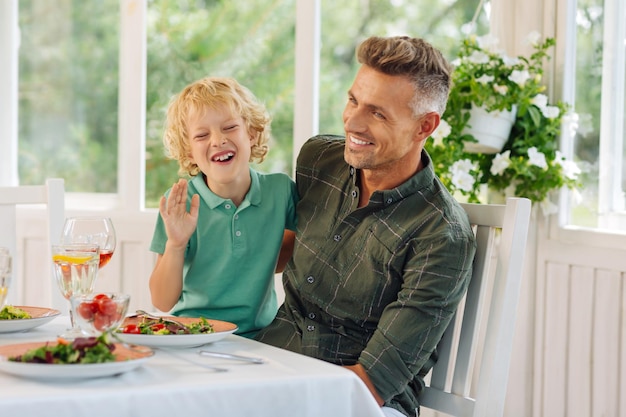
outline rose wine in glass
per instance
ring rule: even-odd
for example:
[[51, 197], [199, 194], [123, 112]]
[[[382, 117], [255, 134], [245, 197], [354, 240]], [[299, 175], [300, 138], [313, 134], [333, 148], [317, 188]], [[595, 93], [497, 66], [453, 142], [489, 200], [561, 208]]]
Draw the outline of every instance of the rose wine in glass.
[[[99, 265], [100, 258], [99, 247], [97, 244], [68, 244], [64, 245], [52, 245], [52, 256], [54, 275], [59, 289], [64, 297], [69, 301], [72, 296], [84, 295], [93, 293]], [[70, 307], [70, 318], [72, 327], [59, 336], [68, 340], [72, 340], [78, 337], [84, 337], [85, 335], [75, 321], [73, 315], [72, 309]]]
[[111, 260], [116, 246], [116, 234], [111, 219], [107, 217], [70, 217], [65, 220], [65, 223], [61, 243], [68, 244], [72, 243], [91, 244], [98, 244], [100, 251], [99, 269], [103, 267]]

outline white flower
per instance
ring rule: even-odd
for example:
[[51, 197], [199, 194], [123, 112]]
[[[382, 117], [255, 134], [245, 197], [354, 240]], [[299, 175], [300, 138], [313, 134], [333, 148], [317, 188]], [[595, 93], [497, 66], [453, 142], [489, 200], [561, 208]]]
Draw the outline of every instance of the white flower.
[[563, 127], [567, 130], [570, 137], [574, 137], [579, 127], [579, 117], [577, 113], [572, 111], [568, 111], [562, 118]]
[[518, 70], [513, 70], [511, 74], [508, 78], [508, 79], [517, 84], [521, 87], [523, 87], [526, 82], [530, 77], [529, 71], [525, 70], [522, 71]]
[[469, 172], [478, 168], [477, 165], [468, 159], [464, 159], [454, 162], [450, 169], [449, 169], [452, 174], [451, 180], [453, 185], [458, 189], [464, 191], [471, 192], [473, 188], [475, 182], [475, 178]]
[[553, 203], [547, 198], [540, 202], [540, 206], [544, 215], [544, 216], [548, 217], [549, 215], [554, 214], [558, 212], [558, 206]]
[[481, 36], [476, 38], [477, 43], [480, 48], [483, 49], [490, 51], [494, 51], [497, 47], [499, 43], [499, 39], [491, 34], [486, 34], [488, 35]]
[[557, 150], [555, 156], [555, 160], [554, 162], [558, 164], [562, 167], [563, 173], [565, 177], [572, 180], [577, 180], [578, 176], [582, 171], [575, 162], [566, 158], [561, 152]]
[[548, 167], [544, 153], [538, 151], [536, 147], [532, 147], [528, 149], [529, 162], [532, 166], [533, 165], [537, 166], [543, 169], [547, 169]]
[[578, 119], [579, 123], [577, 130], [578, 133], [584, 137], [588, 135], [594, 131], [592, 120], [592, 115], [588, 113], [584, 113], [586, 114], [581, 114]]
[[451, 177], [452, 184], [458, 189], [467, 192], [471, 192], [473, 188], [475, 182], [475, 178], [471, 174], [462, 172], [458, 172]]
[[485, 85], [493, 81], [495, 78], [496, 77], [484, 74], [482, 76], [476, 79], [476, 81], [484, 85]]
[[485, 53], [478, 51], [474, 51], [467, 59], [470, 63], [477, 64], [484, 64], [489, 62], [489, 57], [490, 56]]
[[538, 44], [541, 39], [541, 34], [537, 31], [533, 31], [529, 33], [526, 38], [527, 43], [534, 46]]
[[546, 107], [548, 103], [548, 97], [544, 94], [537, 94], [531, 101], [531, 103], [540, 109], [542, 109]]
[[494, 84], [493, 87], [494, 91], [502, 95], [506, 95], [508, 91], [508, 87], [504, 85], [502, 85]]
[[434, 140], [434, 146], [438, 146], [442, 145], [443, 138], [447, 137], [451, 132], [451, 127], [445, 120], [441, 119], [439, 125], [431, 135]]
[[545, 106], [545, 107], [541, 109], [542, 113], [546, 118], [550, 119], [558, 117], [560, 113], [560, 109], [556, 106]]
[[505, 65], [509, 66], [513, 66], [519, 63], [520, 61], [520, 59], [516, 57], [510, 57], [505, 54], [502, 54], [501, 57]]
[[477, 169], [477, 164], [468, 159], [462, 159], [464, 160], [459, 160], [454, 162], [449, 170], [454, 174], [458, 172], [463, 172], [467, 173], [472, 170]]
[[511, 163], [510, 158], [510, 149], [500, 154], [497, 154], [494, 158], [491, 166], [490, 171], [492, 175], [501, 175], [504, 171]]

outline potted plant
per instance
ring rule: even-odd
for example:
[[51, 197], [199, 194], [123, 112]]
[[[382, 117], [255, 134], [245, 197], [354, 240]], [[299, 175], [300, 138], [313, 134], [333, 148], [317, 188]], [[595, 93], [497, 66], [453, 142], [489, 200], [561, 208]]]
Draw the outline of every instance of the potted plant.
[[[565, 158], [558, 150], [559, 139], [562, 131], [571, 136], [575, 133], [577, 117], [566, 103], [559, 101], [551, 106], [544, 92], [546, 88], [542, 85], [543, 63], [548, 57], [547, 50], [555, 44], [554, 39], [549, 38], [541, 42], [538, 33], [532, 33], [528, 38], [535, 51], [529, 56], [509, 57], [497, 49], [497, 40], [489, 36], [481, 37], [472, 36], [464, 39], [457, 59], [453, 61], [453, 83], [447, 107], [439, 126], [425, 146], [433, 160], [435, 172], [452, 192], [466, 197], [468, 202], [487, 202], [488, 191], [497, 193], [504, 197], [513, 196], [526, 197], [535, 203], [540, 203], [545, 214], [553, 213], [556, 208], [549, 197], [562, 187], [575, 188], [579, 186], [578, 177], [580, 170], [575, 162]], [[502, 112], [514, 112], [514, 117], [501, 149], [492, 150], [475, 146], [482, 136], [487, 136], [491, 131], [482, 134], [471, 129], [477, 124], [472, 110], [478, 107], [486, 112], [500, 116]]]

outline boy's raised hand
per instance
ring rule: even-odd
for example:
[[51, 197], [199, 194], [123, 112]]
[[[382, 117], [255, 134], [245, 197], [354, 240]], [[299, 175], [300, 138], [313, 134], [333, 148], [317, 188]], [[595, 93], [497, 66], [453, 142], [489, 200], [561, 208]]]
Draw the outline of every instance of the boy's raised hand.
[[184, 248], [197, 226], [199, 207], [199, 195], [196, 194], [192, 197], [189, 211], [187, 211], [187, 180], [181, 179], [172, 186], [170, 193], [168, 197], [163, 196], [160, 201], [159, 210], [165, 226], [168, 239], [168, 245]]

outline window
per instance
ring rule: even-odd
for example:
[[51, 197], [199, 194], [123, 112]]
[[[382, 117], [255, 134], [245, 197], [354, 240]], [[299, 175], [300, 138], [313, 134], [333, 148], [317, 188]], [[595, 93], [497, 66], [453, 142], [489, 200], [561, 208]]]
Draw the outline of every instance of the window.
[[626, 185], [626, 165], [624, 161], [626, 154], [626, 137], [625, 120], [626, 110], [624, 105], [626, 72], [625, 60], [626, 52], [626, 31], [623, 24], [626, 19], [626, 7], [622, 0], [571, 0], [568, 4], [572, 11], [569, 27], [575, 35], [575, 41], [568, 44], [568, 59], [575, 65], [566, 65], [564, 71], [565, 80], [573, 80], [566, 87], [566, 93], [572, 97], [575, 104], [575, 111], [579, 116], [579, 126], [572, 149], [575, 157], [580, 161], [584, 171], [582, 178], [584, 182], [580, 201], [570, 204], [569, 218], [564, 221], [569, 225], [615, 231], [626, 231], [625, 193]]
[[[0, 15], [0, 24], [18, 22], [20, 30], [19, 67], [18, 158], [19, 182], [23, 184], [41, 183], [46, 177], [63, 176], [73, 201], [91, 208], [130, 208], [155, 207], [160, 196], [177, 179], [177, 164], [164, 158], [161, 140], [165, 110], [172, 96], [193, 80], [208, 75], [234, 76], [265, 102], [273, 118], [273, 142], [267, 159], [257, 169], [292, 173], [294, 144], [305, 138], [294, 138], [294, 124], [296, 56], [319, 54], [319, 132], [342, 134], [341, 114], [356, 68], [354, 49], [359, 41], [370, 35], [408, 34], [425, 37], [452, 59], [462, 25], [474, 17], [479, 0], [432, 3], [427, 0], [380, 0], [335, 2], [330, 0], [320, 0], [321, 41], [319, 50], [304, 50], [296, 45], [296, 11], [305, 4], [296, 0], [257, 0], [253, 2], [219, 2], [204, 0], [102, 0], [94, 3], [71, 0], [22, 0], [5, 3], [3, 7], [18, 7], [18, 12]], [[478, 20], [478, 33], [486, 33], [488, 17], [482, 13]], [[96, 203], [93, 193], [98, 193], [103, 196]], [[9, 156], [0, 155], [0, 162], [10, 160]], [[0, 48], [0, 55], [13, 53]], [[317, 17], [306, 15], [307, 23]], [[136, 124], [145, 117], [145, 126]]]
[[20, 184], [41, 184], [48, 177], [65, 177], [67, 191], [110, 193], [117, 192], [118, 100], [119, 0], [88, 2], [61, 0], [20, 0], [19, 5], [19, 25], [21, 35], [19, 53], [19, 124], [18, 163]]

